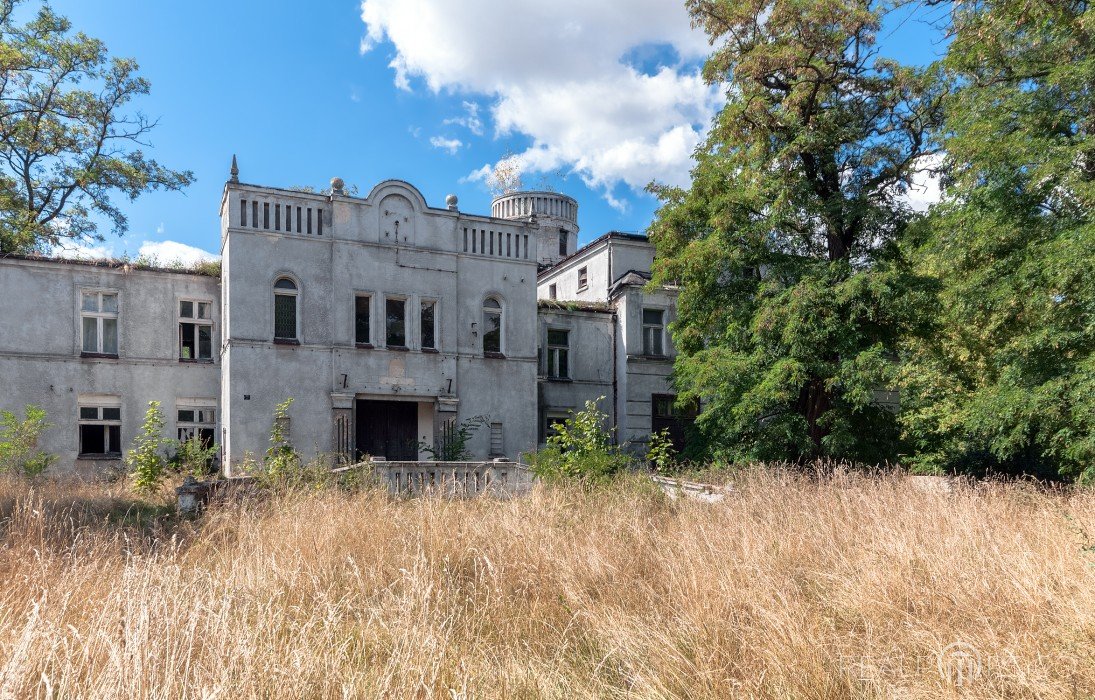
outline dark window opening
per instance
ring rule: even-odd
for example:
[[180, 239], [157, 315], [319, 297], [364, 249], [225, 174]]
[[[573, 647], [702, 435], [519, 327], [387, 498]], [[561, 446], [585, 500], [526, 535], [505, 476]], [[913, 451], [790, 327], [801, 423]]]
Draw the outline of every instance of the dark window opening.
[[547, 359], [547, 377], [552, 378], [569, 378], [569, 332], [565, 330], [549, 329], [547, 333], [547, 344], [548, 348]]
[[559, 235], [558, 243], [559, 247], [559, 255], [565, 257], [567, 254], [567, 239], [568, 235], [565, 230], [560, 230]]
[[386, 346], [391, 347], [406, 347], [406, 327], [405, 323], [406, 305], [406, 299], [386, 299]]
[[247, 201], [242, 199], [240, 201], [240, 226], [243, 227], [247, 225]]
[[421, 344], [423, 349], [436, 349], [435, 328], [435, 310], [436, 306], [435, 302], [430, 301], [428, 302], [422, 302], [420, 315], [421, 333]]
[[252, 205], [252, 227], [258, 227], [258, 202], [253, 200]]
[[269, 229], [270, 212], [270, 208], [269, 203], [263, 203], [263, 229]]
[[502, 312], [501, 305], [496, 299], [487, 299], [484, 304], [483, 315], [483, 349], [485, 353], [502, 353], [502, 336], [501, 332], [502, 324]]
[[371, 298], [367, 296], [355, 296], [355, 342], [359, 344], [369, 344], [371, 341], [371, 330], [370, 326], [371, 316]]

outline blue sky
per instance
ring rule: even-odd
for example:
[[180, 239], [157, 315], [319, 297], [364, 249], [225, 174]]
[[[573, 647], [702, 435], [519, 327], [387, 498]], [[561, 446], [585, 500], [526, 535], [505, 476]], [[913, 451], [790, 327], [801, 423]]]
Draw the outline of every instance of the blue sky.
[[[136, 106], [160, 122], [151, 135], [151, 155], [170, 167], [193, 170], [198, 180], [183, 193], [151, 193], [123, 206], [131, 231], [122, 240], [109, 236], [101, 252], [136, 254], [143, 245], [164, 257], [187, 256], [185, 248], [147, 244], [171, 241], [217, 253], [219, 242], [217, 207], [233, 152], [238, 156], [242, 181], [273, 186], [325, 186], [334, 175], [360, 187], [363, 196], [380, 180], [399, 177], [416, 185], [432, 205], [441, 206], [447, 193], [458, 194], [462, 211], [488, 213], [491, 196], [482, 178], [486, 168], [508, 153], [520, 154], [527, 188], [547, 184], [578, 199], [582, 244], [608, 230], [643, 231], [657, 204], [641, 187], [652, 178], [687, 184], [688, 156], [720, 103], [718, 94], [694, 75], [707, 49], [705, 38], [690, 29], [683, 5], [663, 0], [561, 0], [547, 5], [519, 0], [389, 0], [293, 2], [183, 2], [54, 0], [54, 8], [71, 19], [75, 28], [104, 41], [112, 55], [136, 57], [153, 91]], [[886, 54], [905, 61], [927, 62], [942, 50], [933, 32], [917, 19], [894, 18], [881, 33]]]

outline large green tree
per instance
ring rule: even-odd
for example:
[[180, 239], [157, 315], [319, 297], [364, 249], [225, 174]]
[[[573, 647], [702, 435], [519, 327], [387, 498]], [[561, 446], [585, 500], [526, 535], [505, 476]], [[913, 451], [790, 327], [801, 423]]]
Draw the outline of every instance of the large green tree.
[[0, 0], [0, 253], [45, 251], [66, 241], [102, 240], [97, 221], [105, 221], [119, 234], [127, 229], [126, 217], [110, 198], [117, 192], [132, 200], [147, 190], [183, 188], [193, 180], [193, 173], [169, 170], [146, 156], [141, 149], [155, 122], [128, 108], [133, 98], [149, 93], [149, 82], [137, 74], [138, 66], [132, 59], [110, 58], [103, 43], [82, 33], [72, 33], [70, 22], [43, 5], [26, 24], [17, 22], [19, 0]]
[[912, 342], [904, 382], [905, 425], [917, 442], [918, 462], [932, 468], [985, 468], [1071, 475], [1095, 463], [1095, 226], [1091, 217], [1095, 206], [1095, 9], [1081, 0], [976, 0], [955, 5], [951, 15], [951, 40], [945, 65], [957, 88], [947, 100], [945, 138], [947, 185], [944, 200], [929, 220], [918, 251], [921, 270], [942, 280], [937, 333], [927, 340]]
[[920, 328], [929, 283], [911, 273], [895, 246], [910, 217], [902, 196], [917, 171], [937, 149], [931, 138], [940, 113], [939, 82], [932, 73], [878, 57], [876, 36], [888, 5], [870, 0], [688, 0], [694, 23], [705, 30], [715, 47], [703, 70], [708, 82], [726, 85], [727, 102], [697, 154], [691, 188], [653, 187], [663, 201], [650, 232], [657, 249], [656, 283], [681, 282], [677, 319], [672, 329], [679, 354], [674, 377], [683, 400], [703, 399], [704, 408], [697, 424], [712, 450], [730, 458], [798, 459], [825, 456], [874, 461], [896, 457], [898, 429], [883, 389], [893, 386], [898, 339]]

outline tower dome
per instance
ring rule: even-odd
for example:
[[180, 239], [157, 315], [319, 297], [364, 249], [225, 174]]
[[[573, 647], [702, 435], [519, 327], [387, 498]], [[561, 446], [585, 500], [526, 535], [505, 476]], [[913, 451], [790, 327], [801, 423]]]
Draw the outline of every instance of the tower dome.
[[493, 217], [506, 219], [531, 221], [536, 223], [537, 261], [542, 266], [551, 266], [576, 251], [578, 234], [577, 215], [578, 204], [574, 198], [556, 192], [544, 191], [518, 191], [500, 195], [493, 199], [491, 212]]

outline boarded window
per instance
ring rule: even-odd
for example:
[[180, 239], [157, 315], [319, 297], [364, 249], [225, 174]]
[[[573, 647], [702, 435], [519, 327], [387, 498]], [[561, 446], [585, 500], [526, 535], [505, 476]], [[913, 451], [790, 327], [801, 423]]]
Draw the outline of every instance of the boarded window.
[[503, 424], [500, 422], [492, 422], [490, 425], [490, 456], [495, 457], [503, 456]]
[[578, 289], [582, 290], [588, 287], [588, 271], [586, 267], [583, 267], [578, 270]]

